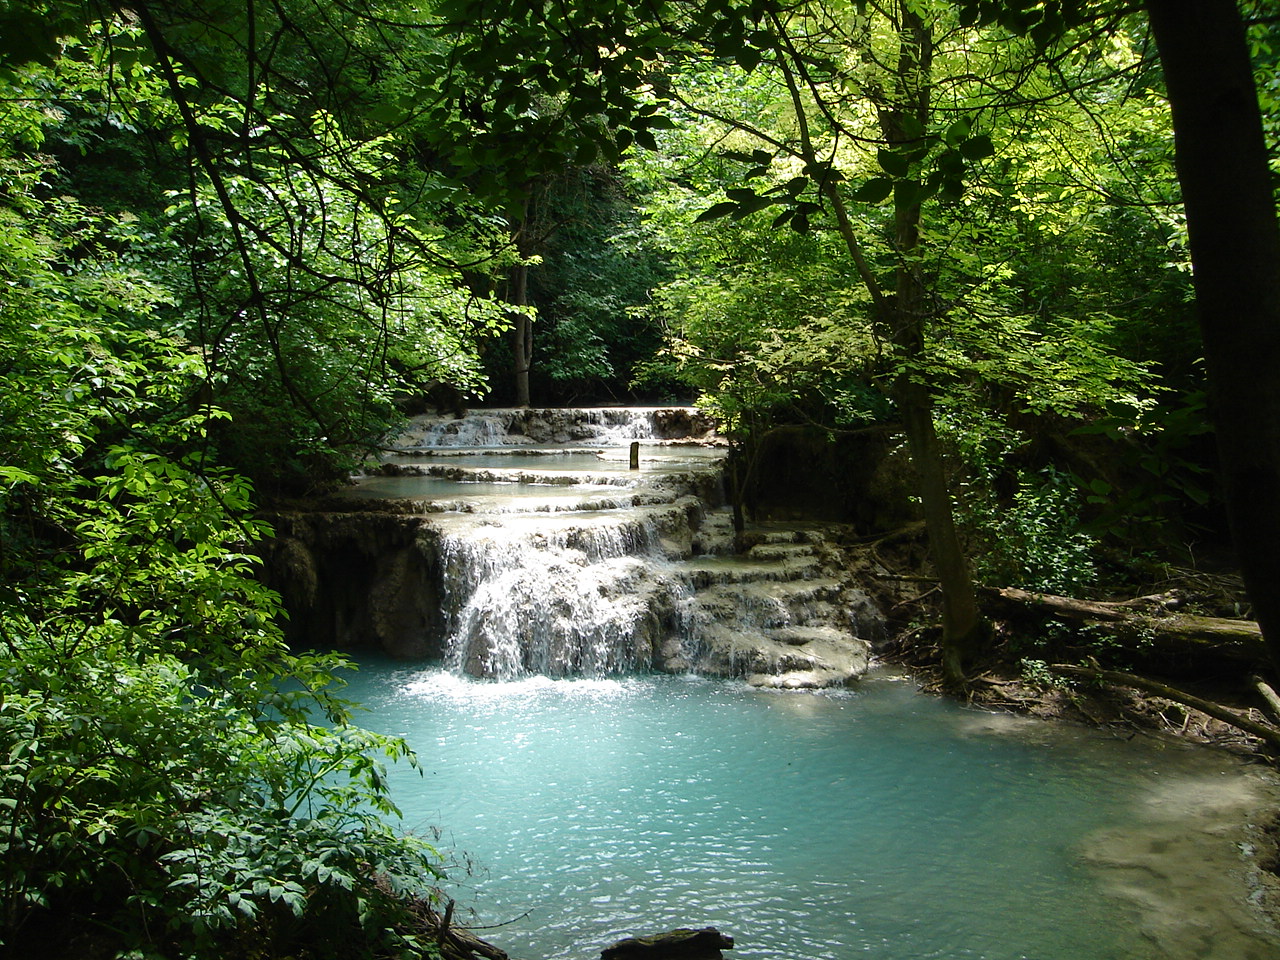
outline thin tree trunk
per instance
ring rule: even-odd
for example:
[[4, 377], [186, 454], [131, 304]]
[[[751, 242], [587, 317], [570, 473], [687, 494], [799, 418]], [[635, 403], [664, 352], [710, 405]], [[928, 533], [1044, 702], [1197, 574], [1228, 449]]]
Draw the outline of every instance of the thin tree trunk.
[[[905, 367], [893, 391], [901, 415], [915, 472], [934, 567], [941, 587], [943, 614], [943, 670], [946, 681], [957, 686], [965, 681], [966, 664], [981, 647], [986, 633], [968, 563], [954, 522], [953, 507], [942, 454], [933, 419], [933, 395], [928, 385], [920, 381], [916, 367], [924, 352], [924, 324], [929, 312], [928, 295], [915, 259], [920, 243], [921, 205], [895, 203], [896, 295], [888, 300], [882, 313]], [[922, 129], [929, 123], [931, 106], [931, 73], [933, 40], [929, 27], [907, 2], [900, 6], [901, 37], [897, 77], [898, 95], [880, 110], [881, 129], [890, 145], [908, 141], [904, 126], [906, 117], [913, 117]]]
[[[532, 341], [532, 319], [525, 313], [516, 313], [512, 332], [513, 340], [513, 368], [515, 387], [516, 405], [522, 407], [530, 407], [531, 399], [529, 377], [531, 367]], [[522, 264], [514, 268], [511, 303], [520, 306], [528, 306], [527, 289], [527, 266]]]
[[[963, 685], [967, 664], [985, 643], [988, 632], [955, 523], [942, 452], [933, 421], [932, 389], [911, 374], [924, 354], [924, 326], [930, 314], [929, 294], [914, 262], [920, 243], [921, 208], [917, 203], [895, 206], [894, 243], [898, 258], [893, 294], [882, 288], [859, 243], [838, 184], [830, 179], [822, 184], [823, 193], [831, 204], [840, 233], [855, 268], [871, 296], [879, 323], [888, 331], [907, 370], [894, 386], [894, 398], [903, 421], [943, 607], [943, 669], [947, 683]], [[906, 117], [913, 117], [923, 129], [929, 124], [931, 107], [933, 38], [929, 26], [906, 0], [897, 9], [899, 53], [891, 92], [875, 95], [882, 134], [890, 145], [907, 142]], [[782, 20], [773, 20], [790, 59], [779, 62], [793, 102], [803, 158], [812, 166], [819, 163], [807, 121], [806, 106], [797, 77], [806, 77], [804, 57], [788, 42]]]
[[1277, 226], [1269, 166], [1245, 32], [1235, 0], [1148, 0], [1146, 5], [1164, 70], [1175, 133], [1176, 159], [1187, 220], [1198, 310], [1228, 515], [1245, 583], [1274, 668], [1280, 673], [1280, 230]]

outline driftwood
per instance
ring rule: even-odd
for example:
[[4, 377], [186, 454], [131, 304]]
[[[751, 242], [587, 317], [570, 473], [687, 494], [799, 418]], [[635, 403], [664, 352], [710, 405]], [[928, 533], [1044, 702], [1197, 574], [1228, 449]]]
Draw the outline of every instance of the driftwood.
[[442, 960], [475, 960], [479, 958], [486, 960], [508, 960], [508, 956], [504, 951], [477, 937], [466, 929], [452, 924], [454, 901], [449, 901], [442, 916], [427, 901], [417, 901], [415, 910], [428, 935], [434, 938]]
[[1084, 623], [1126, 638], [1157, 640], [1162, 655], [1210, 656], [1248, 663], [1266, 662], [1267, 654], [1259, 627], [1254, 621], [1209, 617], [1176, 612], [1177, 597], [1167, 594], [1112, 602], [1090, 601], [1012, 588], [981, 587], [984, 605], [991, 611], [1012, 614], [1032, 612], [1040, 616]]
[[632, 937], [619, 941], [601, 952], [601, 960], [718, 960], [723, 957], [721, 949], [733, 949], [734, 939], [711, 927], [696, 930], [683, 928], [648, 937]]
[[1052, 672], [1068, 677], [1099, 681], [1134, 688], [1193, 708], [1261, 739], [1273, 747], [1280, 748], [1280, 729], [1258, 722], [1229, 708], [1151, 679], [1128, 673], [1103, 669], [1095, 666], [1086, 667], [1056, 664], [1049, 667]]

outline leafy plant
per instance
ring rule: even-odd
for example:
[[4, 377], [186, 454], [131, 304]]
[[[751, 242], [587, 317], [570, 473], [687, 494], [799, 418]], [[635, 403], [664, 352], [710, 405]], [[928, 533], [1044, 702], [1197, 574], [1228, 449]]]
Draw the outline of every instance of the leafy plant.
[[213, 461], [211, 434], [228, 416], [201, 395], [209, 371], [188, 342], [147, 331], [173, 300], [159, 276], [141, 270], [135, 220], [102, 216], [67, 199], [40, 200], [49, 170], [38, 158], [6, 157], [0, 209], [0, 461], [0, 945], [18, 955], [81, 949], [86, 935], [108, 951], [175, 957], [261, 956], [262, 951], [330, 956], [341, 942], [343, 955], [398, 949], [407, 942], [407, 896], [428, 896], [440, 862], [428, 845], [392, 830], [383, 762], [409, 759], [404, 743], [354, 728], [333, 683], [341, 658], [290, 654], [278, 628], [279, 600], [255, 578], [254, 544], [271, 531], [254, 517], [251, 486]]
[[967, 530], [982, 545], [975, 553], [976, 573], [986, 581], [1054, 594], [1081, 595], [1097, 580], [1096, 539], [1090, 535], [1081, 516], [1082, 497], [1072, 477], [1050, 465], [1035, 473], [1019, 472], [1013, 497], [1004, 502], [991, 495], [990, 487], [978, 493], [971, 484], [960, 511]]
[[464, 252], [450, 247], [439, 230], [403, 211], [396, 198], [348, 186], [373, 179], [394, 160], [390, 138], [351, 141], [329, 115], [314, 116], [310, 133], [318, 156], [310, 176], [296, 177], [290, 168], [292, 147], [258, 144], [251, 165], [228, 159], [192, 193], [174, 194], [168, 213], [174, 245], [166, 254], [187, 267], [173, 282], [181, 295], [173, 326], [201, 348], [209, 363], [213, 398], [234, 415], [229, 425], [218, 431], [222, 456], [265, 485], [297, 489], [343, 477], [396, 419], [395, 397], [436, 379], [463, 389], [484, 389], [477, 344], [507, 326], [507, 314], [494, 300], [473, 297], [456, 262]]

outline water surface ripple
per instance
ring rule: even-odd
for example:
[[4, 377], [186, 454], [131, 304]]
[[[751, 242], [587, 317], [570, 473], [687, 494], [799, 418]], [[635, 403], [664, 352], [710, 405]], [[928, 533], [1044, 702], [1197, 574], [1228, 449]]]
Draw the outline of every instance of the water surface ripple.
[[[1092, 844], [1108, 831], [1134, 837], [1146, 797], [1174, 791], [1182, 778], [1236, 783], [1247, 774], [1221, 758], [1078, 730], [987, 715], [917, 694], [912, 683], [881, 675], [846, 693], [769, 693], [733, 683], [673, 677], [485, 682], [368, 659], [348, 692], [370, 709], [362, 724], [409, 738], [424, 771], [395, 770], [392, 789], [410, 830], [439, 834], [439, 845], [459, 862], [449, 894], [487, 923], [519, 919], [487, 935], [517, 958], [589, 958], [620, 937], [682, 926], [714, 925], [737, 938], [739, 960], [877, 958], [881, 960], [1144, 960], [1171, 956], [1169, 939], [1132, 906], [1144, 893], [1117, 898]], [[1280, 956], [1275, 945], [1249, 930], [1233, 934], [1258, 958]], [[1229, 863], [1236, 848], [1219, 834]]]

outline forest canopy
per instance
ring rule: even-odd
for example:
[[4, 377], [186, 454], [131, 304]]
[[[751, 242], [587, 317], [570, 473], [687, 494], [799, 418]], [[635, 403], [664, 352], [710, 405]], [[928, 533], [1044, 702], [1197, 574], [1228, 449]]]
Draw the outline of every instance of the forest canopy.
[[[743, 512], [758, 461], [785, 428], [834, 446], [865, 436], [903, 473], [902, 512], [926, 525], [947, 675], [960, 682], [991, 640], [977, 583], [1080, 597], [1153, 591], [1234, 539], [1258, 618], [1273, 646], [1280, 630], [1259, 592], [1276, 560], [1280, 431], [1274, 371], [1280, 248], [1273, 241], [1280, 86], [1269, 5], [1205, 0], [1193, 18], [1123, 2], [670, 0], [252, 2], [103, 4], [10, 2], [0, 8], [0, 725], [0, 942], [11, 955], [47, 942], [68, 953], [90, 932], [132, 957], [324, 956], [331, 927], [363, 930], [371, 957], [415, 948], [404, 909], [442, 870], [429, 845], [392, 829], [381, 761], [406, 757], [404, 744], [360, 730], [338, 693], [341, 658], [287, 648], [278, 598], [261, 584], [257, 544], [272, 535], [260, 507], [334, 489], [406, 415], [432, 403], [696, 402], [716, 415], [733, 446]], [[1239, 172], [1224, 195], [1201, 189], [1220, 156], [1195, 156], [1189, 130], [1245, 87]], [[1223, 70], [1189, 88], [1193, 35], [1213, 36]], [[1213, 238], [1204, 209], [1258, 243]]]

